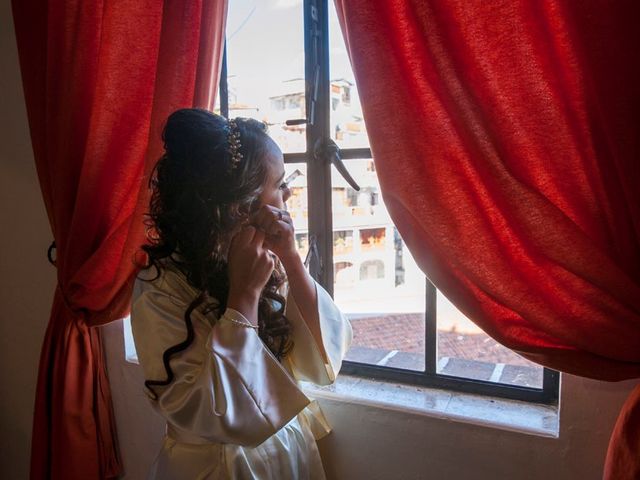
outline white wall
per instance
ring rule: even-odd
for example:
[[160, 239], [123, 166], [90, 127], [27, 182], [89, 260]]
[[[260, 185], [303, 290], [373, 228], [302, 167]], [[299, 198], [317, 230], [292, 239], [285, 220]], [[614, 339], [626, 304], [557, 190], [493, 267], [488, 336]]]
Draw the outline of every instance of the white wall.
[[1, 275], [0, 294], [0, 442], [0, 478], [15, 480], [28, 479], [28, 471], [32, 414], [39, 355], [55, 286], [55, 271], [46, 258], [46, 251], [52, 239], [36, 176], [26, 116], [9, 0], [0, 0], [0, 271]]
[[[562, 397], [561, 439], [557, 440], [534, 437], [436, 419], [328, 401], [321, 403], [335, 430], [320, 445], [329, 477], [336, 479], [542, 479], [599, 479], [608, 438], [619, 408], [634, 382], [608, 384], [569, 377], [563, 383]], [[20, 78], [9, 0], [0, 0], [0, 54], [3, 62], [0, 80], [0, 269], [2, 276], [0, 297], [0, 478], [18, 480], [28, 478], [31, 420], [39, 353], [55, 285], [55, 272], [45, 258], [51, 236], [34, 168]], [[162, 431], [162, 421], [151, 412], [141, 391], [142, 377], [138, 368], [125, 363], [119, 323], [106, 328], [108, 359], [121, 447], [128, 479], [140, 479], [156, 448]]]
[[323, 407], [333, 425], [338, 425], [333, 438], [329, 438], [320, 446], [330, 478], [339, 479], [474, 479], [479, 480], [514, 479], [593, 480], [600, 479], [608, 439], [616, 414], [616, 407], [622, 403], [631, 384], [621, 387], [586, 381], [575, 378], [566, 378], [562, 400], [561, 432], [559, 439], [549, 439], [431, 418], [336, 403], [323, 403]]

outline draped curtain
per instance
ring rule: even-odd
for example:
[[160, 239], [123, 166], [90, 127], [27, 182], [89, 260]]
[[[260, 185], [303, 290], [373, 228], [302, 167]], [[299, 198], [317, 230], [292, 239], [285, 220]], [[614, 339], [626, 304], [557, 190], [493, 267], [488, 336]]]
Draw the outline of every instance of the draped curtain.
[[34, 155], [43, 196], [56, 245], [57, 286], [41, 356], [36, 398], [32, 442], [31, 479], [73, 479], [114, 478], [121, 473], [109, 386], [97, 326], [127, 315], [135, 271], [135, 253], [144, 241], [143, 215], [148, 205], [147, 179], [153, 164], [162, 151], [161, 128], [169, 113], [178, 108], [197, 106], [211, 109], [219, 72], [227, 5], [225, 0], [149, 0], [95, 1], [13, 0], [13, 13]]
[[[640, 377], [640, 39], [638, 3], [630, 0], [548, 1], [512, 0], [391, 0], [372, 3], [365, 0], [335, 1], [355, 75], [382, 191], [389, 212], [417, 262], [439, 289], [492, 337], [526, 357], [545, 366], [578, 375], [610, 381]], [[613, 479], [640, 478], [640, 386], [624, 406], [611, 441], [605, 476]]]

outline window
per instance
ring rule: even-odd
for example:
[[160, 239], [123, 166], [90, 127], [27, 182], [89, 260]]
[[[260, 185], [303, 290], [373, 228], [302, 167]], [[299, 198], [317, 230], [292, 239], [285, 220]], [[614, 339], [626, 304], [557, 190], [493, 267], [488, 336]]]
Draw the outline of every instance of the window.
[[385, 279], [385, 272], [384, 265], [383, 261], [379, 260], [367, 260], [361, 264], [360, 269], [360, 279], [361, 281], [381, 279]]
[[384, 251], [385, 247], [385, 242], [386, 228], [367, 228], [360, 230], [361, 247], [363, 251]]
[[[556, 372], [537, 366], [497, 343], [478, 328], [429, 282], [417, 266], [385, 208], [364, 122], [357, 88], [332, 2], [326, 0], [245, 2], [240, 0], [229, 4], [226, 48], [220, 88], [220, 110], [223, 115], [253, 117], [268, 123], [270, 133], [285, 153], [286, 175], [294, 174], [288, 208], [296, 226], [296, 242], [300, 256], [308, 259], [311, 273], [349, 317], [354, 328], [354, 343], [342, 370], [355, 375], [552, 404], [557, 400], [559, 376]], [[261, 39], [260, 48], [256, 48], [255, 38]], [[351, 178], [342, 174], [346, 169]]]
[[353, 250], [353, 231], [349, 230], [343, 230], [335, 231], [334, 229], [333, 236], [333, 245], [334, 257], [342, 255], [351, 253]]
[[355, 281], [354, 268], [353, 263], [346, 261], [340, 261], [334, 263], [334, 276], [335, 284], [342, 286], [352, 285]]

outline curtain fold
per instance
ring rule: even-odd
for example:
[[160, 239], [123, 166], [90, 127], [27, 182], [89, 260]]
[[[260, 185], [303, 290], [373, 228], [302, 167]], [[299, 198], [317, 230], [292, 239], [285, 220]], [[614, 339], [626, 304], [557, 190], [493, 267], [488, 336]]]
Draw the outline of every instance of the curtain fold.
[[132, 284], [136, 274], [135, 255], [144, 240], [143, 216], [148, 204], [147, 180], [154, 162], [162, 152], [161, 128], [170, 112], [182, 107], [212, 107], [221, 62], [227, 4], [226, 0], [102, 1], [91, 2], [75, 1], [13, 0], [12, 6], [34, 155], [43, 196], [57, 249], [56, 262], [58, 283], [42, 350], [36, 396], [32, 443], [31, 479], [63, 479], [114, 478], [122, 474], [108, 383], [98, 326], [122, 317], [128, 313]]
[[[588, 2], [507, 0], [487, 2], [479, 0], [436, 1], [394, 0], [372, 4], [364, 0], [335, 1], [352, 63], [383, 194], [389, 212], [419, 265], [439, 289], [492, 337], [526, 357], [548, 367], [587, 377], [612, 381], [640, 377], [640, 120], [640, 64], [639, 59], [640, 31], [635, 24], [639, 11], [637, 2], [593, 0]], [[609, 478], [640, 478], [638, 397], [629, 400], [612, 439], [607, 465]], [[624, 450], [636, 452], [616, 462]]]

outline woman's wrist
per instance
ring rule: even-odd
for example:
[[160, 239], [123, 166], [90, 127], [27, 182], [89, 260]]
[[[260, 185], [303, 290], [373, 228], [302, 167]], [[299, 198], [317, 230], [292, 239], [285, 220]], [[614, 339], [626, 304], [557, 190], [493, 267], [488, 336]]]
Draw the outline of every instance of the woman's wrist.
[[285, 270], [288, 282], [290, 284], [303, 282], [304, 283], [311, 281], [311, 277], [301, 258], [297, 255], [293, 258], [289, 259], [286, 261], [281, 261]]
[[239, 290], [230, 289], [227, 303], [227, 307], [235, 310], [242, 314], [251, 324], [256, 325], [258, 324], [258, 303], [260, 295], [260, 292], [245, 289]]
[[297, 251], [294, 250], [293, 252], [286, 256], [280, 257], [279, 258], [285, 270], [288, 275], [290, 271], [299, 270], [300, 268], [304, 269], [305, 268], [301, 259]]

